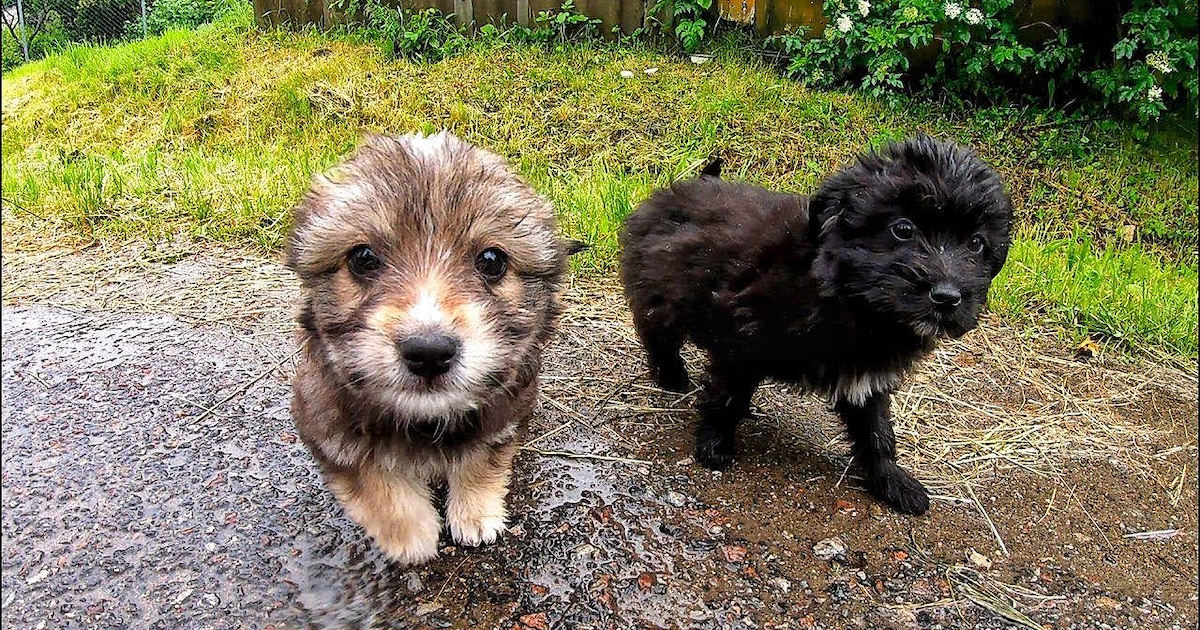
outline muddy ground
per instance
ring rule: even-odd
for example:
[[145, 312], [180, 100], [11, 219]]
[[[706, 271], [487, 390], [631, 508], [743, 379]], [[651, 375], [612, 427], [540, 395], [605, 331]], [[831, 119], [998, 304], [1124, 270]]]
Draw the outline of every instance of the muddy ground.
[[910, 517], [889, 512], [861, 491], [835, 420], [818, 400], [773, 383], [757, 395], [755, 416], [742, 427], [742, 454], [733, 469], [715, 474], [689, 461], [690, 400], [651, 389], [618, 298], [606, 284], [573, 287], [563, 333], [547, 356], [542, 408], [517, 459], [510, 530], [500, 543], [481, 549], [456, 548], [446, 539], [441, 559], [417, 568], [387, 563], [334, 503], [290, 424], [287, 405], [293, 354], [290, 279], [272, 262], [221, 254], [162, 260], [145, 251], [100, 254], [52, 251], [4, 259], [1, 621], [11, 628], [930, 628], [1195, 628], [1197, 624], [1196, 408], [1194, 375], [1109, 353], [1086, 360], [1051, 335], [1009, 329], [996, 320], [940, 352], [897, 399], [901, 457], [938, 495], [928, 516]]

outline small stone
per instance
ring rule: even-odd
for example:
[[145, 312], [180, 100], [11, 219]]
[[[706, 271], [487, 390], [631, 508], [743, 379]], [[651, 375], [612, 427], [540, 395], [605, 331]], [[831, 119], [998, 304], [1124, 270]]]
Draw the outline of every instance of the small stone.
[[598, 550], [595, 546], [587, 543], [583, 543], [574, 549], [572, 553], [576, 559], [587, 559], [593, 557]]
[[746, 547], [741, 545], [725, 545], [722, 549], [725, 558], [727, 562], [735, 563], [743, 561], [745, 558], [747, 551]]
[[546, 630], [548, 627], [548, 621], [546, 613], [542, 612], [538, 612], [525, 615], [519, 618], [519, 622], [523, 626], [532, 630]]
[[687, 502], [687, 497], [679, 492], [673, 491], [668, 491], [665, 497], [667, 503], [675, 507], [684, 507]]
[[635, 75], [632, 71], [628, 70], [624, 70], [620, 71], [620, 76], [624, 78], [631, 78]]
[[193, 594], [194, 590], [189, 588], [182, 592], [173, 602], [173, 606], [178, 607], [185, 601]]
[[31, 585], [36, 584], [44, 579], [50, 575], [50, 572], [46, 569], [42, 569], [41, 571], [27, 579], [27, 584]]
[[972, 549], [967, 554], [968, 560], [974, 565], [985, 570], [992, 568], [992, 562], [988, 557], [981, 554]]
[[646, 68], [643, 72], [648, 75], [653, 75], [657, 73], [659, 68], [655, 67], [650, 67], [652, 68]]
[[442, 604], [436, 601], [431, 602], [425, 602], [418, 605], [414, 611], [419, 615], [424, 616], [442, 609]]
[[845, 543], [839, 537], [831, 537], [822, 540], [815, 544], [813, 548], [814, 556], [821, 560], [830, 560], [840, 557], [844, 558], [848, 549]]
[[788, 593], [791, 587], [790, 581], [782, 577], [776, 577], [769, 580], [770, 584], [777, 590], [784, 594]]
[[205, 548], [207, 552], [212, 553], [217, 550], [217, 546], [214, 542], [205, 543]]
[[639, 576], [637, 581], [639, 589], [646, 591], [655, 585], [657, 581], [656, 576], [652, 573], [644, 572]]
[[689, 466], [694, 463], [694, 459], [692, 457], [688, 457], [675, 462], [679, 466]]
[[415, 593], [421, 591], [424, 587], [423, 583], [416, 572], [409, 572], [404, 575], [406, 582], [406, 588], [411, 592]]

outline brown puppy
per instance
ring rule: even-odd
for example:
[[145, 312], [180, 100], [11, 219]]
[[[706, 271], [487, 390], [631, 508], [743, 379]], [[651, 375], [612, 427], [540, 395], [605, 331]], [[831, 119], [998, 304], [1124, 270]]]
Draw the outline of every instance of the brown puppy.
[[536, 402], [541, 351], [553, 334], [562, 309], [559, 300], [567, 259], [579, 244], [558, 238], [552, 206], [509, 168], [502, 158], [443, 132], [432, 136], [372, 137], [328, 176], [318, 176], [295, 212], [295, 225], [288, 244], [287, 264], [301, 279], [305, 298], [301, 315], [303, 354], [293, 385], [292, 413], [300, 435], [321, 466], [332, 491], [389, 557], [408, 564], [434, 558], [442, 524], [431, 500], [430, 484], [445, 479], [448, 492], [446, 516], [452, 538], [465, 546], [493, 542], [505, 527], [505, 503], [513, 455]]

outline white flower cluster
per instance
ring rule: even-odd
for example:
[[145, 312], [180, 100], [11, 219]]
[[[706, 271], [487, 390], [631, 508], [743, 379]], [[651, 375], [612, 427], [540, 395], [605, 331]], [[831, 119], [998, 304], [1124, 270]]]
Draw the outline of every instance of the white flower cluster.
[[984, 16], [983, 15], [982, 11], [977, 8], [971, 8], [966, 11], [964, 18], [967, 23], [972, 25], [976, 25], [982, 22]]
[[1147, 99], [1152, 102], [1161, 100], [1163, 92], [1161, 87], [1156, 85], [1149, 88], [1147, 92]]
[[946, 17], [952, 20], [957, 18], [962, 12], [962, 6], [956, 2], [947, 2], [944, 7], [944, 10]]
[[853, 22], [849, 15], [843, 13], [836, 19], [836, 28], [843, 33], [847, 33], [853, 28]]
[[861, 16], [866, 17], [868, 16], [871, 8], [870, 2], [866, 0], [859, 0], [857, 4], [858, 10]]
[[1163, 74], [1168, 74], [1174, 71], [1169, 55], [1164, 51], [1157, 51], [1148, 55], [1146, 59], [1147, 65]]

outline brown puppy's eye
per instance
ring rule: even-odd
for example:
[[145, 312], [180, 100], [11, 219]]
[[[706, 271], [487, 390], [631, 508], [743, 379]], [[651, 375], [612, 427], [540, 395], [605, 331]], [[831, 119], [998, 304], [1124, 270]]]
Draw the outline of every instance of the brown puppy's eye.
[[502, 250], [495, 248], [488, 248], [479, 253], [475, 260], [475, 269], [486, 279], [493, 282], [498, 280], [503, 277], [507, 270], [507, 256]]
[[907, 241], [913, 238], [915, 231], [915, 227], [912, 222], [906, 219], [902, 219], [891, 225], [891, 232], [894, 237], [901, 241]]
[[347, 265], [350, 271], [354, 274], [361, 277], [368, 276], [372, 274], [382, 266], [382, 262], [378, 256], [373, 252], [369, 246], [363, 245], [359, 245], [352, 249], [347, 256]]
[[968, 244], [968, 250], [973, 254], [977, 255], [982, 253], [986, 245], [986, 241], [983, 236], [976, 234], [971, 237], [971, 238]]

